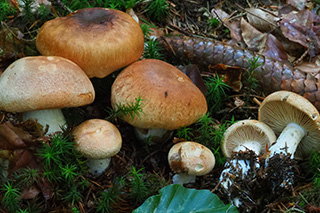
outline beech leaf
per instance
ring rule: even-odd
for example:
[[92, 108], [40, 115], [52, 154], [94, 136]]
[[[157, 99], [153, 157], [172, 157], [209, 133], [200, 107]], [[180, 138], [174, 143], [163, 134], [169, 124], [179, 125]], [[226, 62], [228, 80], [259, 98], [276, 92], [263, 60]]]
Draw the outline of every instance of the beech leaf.
[[250, 8], [248, 9], [247, 10], [247, 18], [249, 23], [258, 30], [262, 32], [270, 32], [275, 29], [278, 25], [277, 22], [279, 19], [276, 13], [275, 15], [274, 13], [265, 11], [258, 8]]
[[320, 17], [314, 13], [308, 10], [302, 10], [297, 12], [293, 11], [288, 14], [280, 21], [280, 25], [283, 35], [287, 37], [290, 40], [296, 42], [309, 49], [309, 56], [313, 57], [320, 52], [320, 41], [319, 39], [320, 33], [318, 25], [320, 24]]
[[279, 40], [274, 36], [272, 34], [268, 34], [268, 35], [264, 51], [263, 50], [263, 55], [276, 60], [279, 61], [286, 61], [288, 60], [288, 56], [283, 46]]
[[204, 81], [202, 77], [199, 69], [197, 65], [193, 64], [191, 64], [184, 67], [183, 67], [181, 71], [189, 77], [196, 86], [200, 89], [203, 94], [206, 94], [207, 92], [207, 88]]
[[264, 49], [267, 38], [267, 34], [266, 33], [262, 33], [255, 28], [251, 25], [243, 18], [242, 17], [240, 22], [241, 24], [242, 36], [244, 41], [250, 50], [256, 52], [260, 52]]

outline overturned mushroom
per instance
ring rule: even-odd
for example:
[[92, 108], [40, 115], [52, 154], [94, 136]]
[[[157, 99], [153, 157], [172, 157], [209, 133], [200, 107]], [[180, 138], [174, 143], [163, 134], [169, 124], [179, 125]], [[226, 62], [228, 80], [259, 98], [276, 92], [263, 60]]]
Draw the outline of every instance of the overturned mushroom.
[[320, 116], [318, 111], [313, 104], [303, 97], [295, 93], [287, 91], [279, 91], [273, 93], [266, 97], [259, 108], [259, 120], [270, 126], [278, 137], [275, 143], [269, 148], [270, 155], [266, 162], [266, 166], [270, 168], [272, 164], [280, 160], [286, 165], [278, 169], [279, 171], [274, 171], [266, 174], [275, 178], [272, 182], [272, 190], [277, 190], [277, 188], [290, 190], [294, 182], [294, 167], [292, 159], [300, 159], [307, 158], [312, 151], [320, 151]]
[[291, 158], [300, 159], [307, 157], [312, 151], [316, 150], [320, 151], [320, 116], [318, 111], [312, 103], [311, 103], [305, 98], [295, 93], [287, 91], [277, 91], [266, 97], [259, 108], [259, 120], [267, 124], [274, 131], [278, 138], [275, 144], [270, 147], [270, 158], [276, 154], [291, 155]]
[[[268, 146], [276, 140], [276, 137], [272, 129], [265, 124], [259, 121], [255, 120], [241, 120], [230, 126], [226, 131], [223, 138], [222, 145], [222, 150], [225, 156], [229, 158], [232, 157], [232, 153], [246, 152], [250, 151], [254, 153], [255, 160], [253, 164], [248, 160], [242, 159], [231, 158], [231, 160], [225, 164], [225, 168], [222, 172], [220, 176], [221, 186], [228, 192], [229, 187], [233, 184], [231, 176], [236, 176], [244, 179], [250, 170], [261, 167], [257, 161], [259, 155], [265, 153]], [[232, 202], [235, 206], [239, 206], [242, 202], [237, 198], [233, 198]]]

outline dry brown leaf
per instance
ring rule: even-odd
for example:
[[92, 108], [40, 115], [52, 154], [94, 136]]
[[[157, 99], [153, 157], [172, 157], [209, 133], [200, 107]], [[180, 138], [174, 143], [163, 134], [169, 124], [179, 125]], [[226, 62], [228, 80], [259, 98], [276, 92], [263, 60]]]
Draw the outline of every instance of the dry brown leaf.
[[282, 44], [276, 37], [271, 34], [268, 34], [268, 35], [264, 51], [263, 50], [263, 55], [276, 60], [279, 61], [288, 61], [288, 57], [286, 52]]
[[258, 30], [262, 32], [270, 32], [272, 31], [278, 26], [277, 22], [279, 19], [277, 14], [275, 13], [265, 11], [258, 8], [250, 8], [248, 9], [247, 10], [247, 18], [249, 23]]
[[35, 39], [31, 40], [27, 40], [23, 39], [23, 35], [19, 29], [17, 28], [11, 28], [7, 26], [3, 23], [1, 27], [3, 28], [0, 31], [0, 63], [5, 60], [14, 58], [15, 59], [31, 55], [36, 55], [38, 54], [35, 46]]
[[197, 65], [193, 64], [190, 64], [189, 66], [183, 67], [181, 71], [187, 75], [192, 81], [201, 91], [204, 94], [208, 93], [207, 92], [207, 88], [204, 81], [202, 77], [199, 69]]
[[319, 73], [320, 71], [320, 66], [314, 63], [308, 62], [303, 62], [303, 63], [296, 65], [295, 68], [296, 68], [303, 72], [308, 73]]
[[37, 186], [35, 185], [33, 185], [29, 187], [22, 190], [21, 195], [20, 193], [20, 198], [23, 200], [33, 199], [41, 192]]
[[37, 169], [41, 166], [39, 166], [37, 161], [36, 161], [35, 157], [31, 151], [27, 149], [18, 149], [13, 151], [13, 154], [10, 160], [9, 173], [10, 174], [11, 174], [17, 170], [23, 168], [27, 167], [35, 169], [36, 167]]
[[236, 41], [239, 42], [243, 41], [242, 40], [240, 24], [240, 21], [234, 20], [231, 22], [229, 21], [230, 15], [222, 10], [213, 8], [211, 11], [212, 17], [215, 18], [216, 18], [220, 21], [222, 21], [223, 25], [229, 29], [230, 33], [230, 37]]
[[319, 27], [320, 21], [320, 17], [314, 13], [310, 11], [306, 10], [302, 10], [298, 12], [294, 11], [286, 15], [280, 22], [281, 29], [284, 36], [285, 36], [290, 40], [296, 42], [300, 44], [309, 50], [309, 56], [313, 57], [320, 52], [320, 38], [319, 40], [320, 32]]
[[243, 72], [245, 72], [245, 69], [238, 67], [230, 66], [222, 64], [217, 64], [213, 66], [209, 65], [209, 71], [213, 73], [217, 73], [219, 76], [224, 77], [224, 82], [231, 87], [234, 91], [238, 92], [240, 91], [242, 87], [242, 83], [241, 80]]
[[267, 34], [266, 33], [262, 33], [255, 28], [251, 25], [243, 18], [242, 17], [240, 22], [241, 24], [242, 35], [243, 39], [250, 50], [256, 52], [260, 53], [264, 50], [267, 38]]
[[304, 9], [305, 5], [306, 7], [307, 1], [305, 0], [287, 0], [287, 4], [291, 5], [298, 9], [299, 10], [300, 10]]
[[9, 150], [13, 150], [22, 148], [26, 147], [26, 143], [33, 141], [31, 135], [19, 128], [15, 127], [8, 121], [3, 124], [0, 124], [0, 149]]

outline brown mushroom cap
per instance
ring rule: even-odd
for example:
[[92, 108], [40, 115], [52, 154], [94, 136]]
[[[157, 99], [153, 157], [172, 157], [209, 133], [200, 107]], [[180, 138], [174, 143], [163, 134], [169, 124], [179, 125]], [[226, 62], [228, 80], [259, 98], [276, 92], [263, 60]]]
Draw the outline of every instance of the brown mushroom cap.
[[0, 77], [0, 109], [9, 112], [22, 112], [35, 110], [50, 109], [69, 107], [76, 107], [92, 103], [95, 97], [95, 94], [93, 86], [90, 80], [86, 75], [81, 68], [71, 61], [64, 58], [55, 56], [51, 57], [41, 56], [37, 56], [33, 57], [24, 57], [12, 63], [4, 72]]
[[212, 152], [208, 148], [201, 144], [194, 142], [186, 141], [188, 142], [181, 142], [176, 144], [169, 150], [168, 157], [168, 161], [171, 169], [175, 172], [179, 174], [180, 173], [191, 175], [199, 176], [207, 174], [214, 168], [215, 164], [215, 158]]
[[308, 100], [301, 96], [295, 93], [287, 91], [278, 91], [273, 93], [266, 97], [259, 108], [259, 120], [267, 124], [274, 131], [277, 136], [279, 136], [284, 128], [290, 123], [295, 123], [299, 125], [304, 129], [306, 133], [300, 142], [294, 155], [296, 159], [308, 157], [308, 154], [313, 151], [316, 150], [320, 151], [320, 116], [318, 110]]
[[47, 21], [39, 30], [36, 41], [36, 45], [39, 52], [43, 55], [52, 55], [61, 56], [70, 59], [81, 67], [89, 77], [96, 77], [101, 78], [106, 76], [118, 69], [126, 66], [139, 59], [143, 52], [144, 48], [144, 38], [143, 33], [139, 25], [130, 15], [118, 10], [103, 8], [85, 8], [73, 12], [65, 17], [60, 17]]
[[170, 130], [177, 129], [183, 126], [189, 125], [199, 120], [207, 111], [207, 103], [203, 94], [192, 82], [188, 77], [175, 67], [163, 61], [154, 59], [145, 59], [134, 63], [125, 68], [117, 77], [112, 86], [111, 93], [111, 98], [112, 106], [116, 108], [116, 104], [126, 105], [132, 103], [136, 103], [136, 98], [141, 97], [142, 101], [142, 113], [132, 119], [129, 115], [122, 118], [127, 122], [136, 127], [144, 129], [151, 128], [162, 128]]
[[225, 131], [222, 143], [222, 148], [223, 154], [227, 157], [231, 157], [233, 151], [239, 146], [248, 142], [256, 142], [260, 144], [261, 149], [261, 153], [264, 153], [268, 144], [269, 148], [271, 144], [276, 141], [276, 137], [274, 133], [270, 127], [263, 123], [259, 121], [255, 120], [242, 120], [233, 124]]
[[98, 159], [109, 158], [115, 155], [120, 151], [122, 144], [122, 138], [120, 133], [116, 126], [109, 122], [105, 120], [99, 119], [92, 119], [85, 121], [75, 128], [73, 132], [74, 137], [76, 144], [76, 149], [86, 157], [93, 159]]

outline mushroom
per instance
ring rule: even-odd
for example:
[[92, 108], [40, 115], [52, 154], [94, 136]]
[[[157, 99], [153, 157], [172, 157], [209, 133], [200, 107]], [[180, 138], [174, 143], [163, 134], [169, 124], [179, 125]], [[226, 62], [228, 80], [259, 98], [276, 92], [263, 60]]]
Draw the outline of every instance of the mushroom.
[[95, 97], [95, 92], [92, 83], [88, 77], [78, 65], [67, 59], [55, 56], [50, 57], [42, 56], [32, 56], [22, 58], [12, 63], [4, 72], [0, 77], [0, 109], [9, 112], [22, 112], [23, 121], [31, 118], [36, 119], [43, 126], [49, 125], [48, 134], [58, 131], [61, 131], [60, 127], [66, 124], [66, 122], [60, 108], [71, 107], [76, 107], [86, 105], [92, 103]]
[[173, 177], [173, 184], [195, 183], [196, 176], [202, 176], [208, 174], [214, 168], [215, 164], [215, 159], [214, 155], [208, 148], [201, 144], [194, 142], [187, 141], [178, 143], [171, 147], [168, 154], [168, 161], [171, 169], [176, 173]]
[[76, 145], [76, 149], [87, 159], [88, 170], [92, 175], [97, 176], [101, 175], [109, 166], [111, 158], [119, 152], [121, 148], [122, 144], [122, 138], [120, 133], [116, 126], [109, 122], [105, 120], [99, 119], [90, 119], [82, 123], [73, 130], [73, 134]]
[[138, 23], [129, 15], [119, 10], [103, 8], [86, 8], [75, 11], [64, 17], [60, 17], [47, 21], [39, 30], [36, 40], [36, 46], [39, 52], [43, 55], [52, 55], [61, 56], [69, 59], [79, 65], [90, 78], [95, 77], [102, 78], [117, 70], [130, 64], [138, 60], [142, 54], [144, 49], [144, 35]]
[[[225, 156], [229, 158], [232, 158], [232, 153], [236, 152], [240, 152], [251, 151], [257, 156], [256, 160], [258, 160], [258, 155], [265, 153], [268, 146], [276, 140], [276, 137], [274, 133], [271, 128], [262, 122], [255, 120], [242, 120], [233, 124], [225, 131], [224, 136], [222, 142], [222, 151]], [[225, 168], [222, 172], [220, 176], [221, 185], [226, 191], [230, 191], [227, 189], [233, 184], [229, 177], [231, 173], [231, 175], [238, 176], [240, 175], [241, 179], [244, 179], [251, 167], [249, 160], [241, 159], [231, 159], [230, 161], [225, 164]], [[240, 204], [240, 200], [237, 198], [232, 201], [238, 207]], [[256, 162], [254, 165], [257, 169], [260, 167], [259, 163]]]
[[112, 85], [111, 94], [111, 101], [112, 107], [116, 109], [118, 104], [125, 105], [134, 103], [139, 96], [143, 101], [141, 107], [142, 113], [133, 118], [129, 115], [120, 117], [124, 120], [136, 128], [137, 136], [142, 140], [148, 137], [148, 133], [151, 131], [158, 133], [152, 133], [152, 136], [157, 135], [151, 139], [158, 137], [162, 141], [167, 140], [162, 137], [164, 135], [171, 136], [168, 131], [180, 128], [191, 124], [197, 121], [207, 113], [207, 104], [206, 99], [202, 92], [196, 87], [188, 77], [175, 67], [163, 61], [155, 59], [145, 59], [134, 63], [125, 68], [117, 77]]
[[291, 155], [291, 158], [300, 159], [307, 157], [309, 153], [315, 150], [320, 150], [320, 118], [318, 110], [305, 98], [295, 93], [287, 91], [277, 91], [266, 97], [259, 108], [258, 114], [259, 120], [267, 124], [275, 133], [278, 137], [275, 144], [270, 147], [270, 158], [277, 154], [287, 155], [287, 154]]

